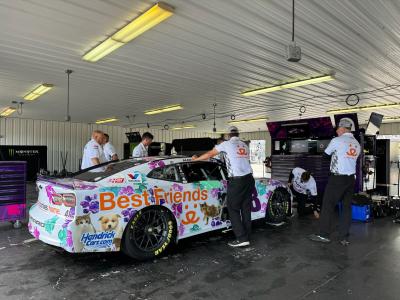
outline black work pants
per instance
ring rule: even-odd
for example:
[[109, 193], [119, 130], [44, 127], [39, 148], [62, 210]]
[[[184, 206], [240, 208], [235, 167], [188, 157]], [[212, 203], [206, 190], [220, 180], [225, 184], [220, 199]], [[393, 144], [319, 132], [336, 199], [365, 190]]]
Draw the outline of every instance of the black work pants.
[[351, 223], [352, 214], [351, 209], [352, 198], [354, 193], [355, 177], [354, 175], [346, 176], [348, 175], [331, 175], [328, 180], [328, 183], [325, 189], [322, 206], [322, 211], [320, 219], [320, 235], [324, 237], [329, 238], [332, 228], [335, 210], [335, 207], [341, 199], [343, 203], [343, 210], [340, 217], [339, 230], [339, 235], [341, 239], [345, 238], [349, 235], [349, 231]]
[[227, 205], [230, 219], [234, 233], [238, 241], [243, 242], [248, 241], [250, 236], [251, 230], [251, 218], [252, 196], [252, 192], [255, 187], [255, 182], [252, 174], [248, 174], [248, 175], [240, 177], [233, 177], [228, 180], [227, 193]]
[[[319, 212], [320, 208], [320, 197], [316, 196], [311, 196], [301, 193], [297, 192], [293, 187], [291, 184], [290, 188], [292, 193], [294, 197], [294, 201], [298, 202], [297, 203], [297, 210], [298, 216], [305, 216], [305, 215], [313, 213], [315, 211]], [[307, 202], [313, 205], [310, 207], [306, 207]]]

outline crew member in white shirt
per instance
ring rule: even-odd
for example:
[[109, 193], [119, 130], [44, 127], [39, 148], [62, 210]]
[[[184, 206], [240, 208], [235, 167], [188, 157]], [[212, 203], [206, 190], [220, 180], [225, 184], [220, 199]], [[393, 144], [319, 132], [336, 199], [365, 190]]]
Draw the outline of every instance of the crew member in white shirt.
[[148, 146], [152, 143], [153, 139], [153, 135], [151, 133], [147, 132], [145, 132], [142, 136], [142, 140], [134, 149], [132, 153], [132, 156], [133, 158], [138, 157], [147, 157], [148, 155]]
[[109, 141], [109, 135], [105, 133], [104, 134], [104, 141], [105, 143], [103, 147], [104, 153], [105, 156], [107, 161], [113, 161], [118, 160], [118, 156], [116, 152], [115, 148]]
[[[319, 213], [320, 209], [319, 207], [317, 189], [316, 182], [314, 178], [311, 173], [300, 167], [295, 167], [290, 173], [288, 184], [295, 199], [297, 203], [297, 212], [299, 217], [303, 216], [311, 212], [315, 213], [314, 214], [315, 218], [319, 219]], [[305, 205], [308, 203], [312, 203], [311, 210]]]
[[225, 153], [225, 161], [228, 171], [227, 204], [230, 219], [234, 233], [236, 237], [234, 241], [227, 244], [232, 247], [242, 247], [250, 245], [251, 221], [251, 212], [252, 194], [255, 184], [249, 159], [249, 148], [244, 142], [239, 139], [239, 131], [235, 126], [231, 126], [228, 131], [229, 135], [229, 140], [216, 145], [214, 149], [198, 157], [193, 155], [192, 160], [196, 161], [201, 160], [206, 160], [213, 157], [223, 152]]
[[357, 160], [360, 154], [361, 149], [360, 145], [351, 132], [352, 123], [346, 119], [341, 119], [336, 130], [338, 137], [333, 139], [325, 150], [325, 154], [331, 156], [330, 174], [327, 185], [325, 189], [322, 205], [322, 211], [320, 221], [320, 230], [319, 234], [314, 234], [309, 237], [313, 241], [326, 243], [330, 242], [330, 236], [332, 229], [332, 225], [334, 218], [334, 213], [335, 207], [341, 199], [344, 207], [339, 225], [339, 235], [340, 243], [345, 246], [349, 244], [348, 238], [352, 215], [351, 208], [351, 204], [354, 191]]
[[[104, 139], [104, 133], [99, 130], [94, 130], [92, 133], [92, 137], [90, 141], [86, 144], [84, 148], [82, 162], [81, 169], [89, 168], [102, 163], [106, 162], [106, 160], [102, 146]], [[92, 170], [94, 172], [100, 172], [104, 171], [104, 168], [97, 168]]]

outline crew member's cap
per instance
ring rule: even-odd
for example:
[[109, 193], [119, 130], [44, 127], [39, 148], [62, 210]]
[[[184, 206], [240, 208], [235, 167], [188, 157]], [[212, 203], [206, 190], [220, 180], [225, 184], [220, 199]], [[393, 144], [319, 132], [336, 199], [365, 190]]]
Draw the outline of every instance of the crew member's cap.
[[228, 133], [238, 133], [239, 131], [237, 127], [235, 126], [230, 126], [228, 129]]
[[352, 127], [352, 122], [349, 120], [345, 118], [344, 118], [342, 119], [341, 119], [338, 125], [338, 127], [342, 127], [347, 129], [351, 129]]

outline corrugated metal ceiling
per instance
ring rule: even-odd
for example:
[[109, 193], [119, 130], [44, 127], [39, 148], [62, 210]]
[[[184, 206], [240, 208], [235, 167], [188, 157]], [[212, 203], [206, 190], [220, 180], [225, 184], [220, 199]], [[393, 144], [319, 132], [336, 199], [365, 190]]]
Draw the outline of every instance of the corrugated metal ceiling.
[[[217, 102], [218, 129], [225, 127], [231, 113], [235, 113], [238, 119], [266, 115], [272, 120], [292, 119], [299, 117], [299, 105], [305, 105], [307, 110], [303, 117], [323, 116], [328, 108], [345, 107], [344, 97], [320, 97], [327, 94], [341, 94], [370, 90], [399, 82], [400, 2], [387, 0], [306, 0], [296, 0], [296, 41], [302, 47], [303, 57], [299, 63], [286, 62], [284, 55], [285, 46], [291, 38], [291, 0], [266, 1], [262, 0], [166, 0], [177, 9], [175, 15], [163, 23], [96, 63], [81, 61], [82, 54], [152, 5], [152, 1], [106, 0], [81, 1], [77, 0], [12, 0], [0, 2], [0, 107], [20, 98], [40, 82], [54, 83], [56, 88], [36, 101], [25, 105], [23, 117], [58, 120], [64, 120], [66, 101], [66, 76], [64, 72], [68, 68], [75, 71], [71, 76], [71, 114], [74, 121], [91, 122], [97, 119], [112, 116], [120, 117], [122, 126], [127, 123], [126, 115], [136, 115], [135, 123], [168, 124], [180, 123], [183, 119], [204, 128], [212, 128], [212, 121], [200, 122], [199, 114], [206, 112], [209, 120], [213, 102]], [[336, 73], [337, 81], [251, 97], [240, 97], [241, 90], [332, 72]], [[360, 95], [362, 105], [393, 102], [400, 102], [398, 87]], [[186, 110], [150, 117], [143, 116], [143, 111], [150, 108], [180, 102]], [[266, 129], [263, 122], [240, 126], [244, 130]], [[400, 115], [400, 109], [381, 111], [386, 115]], [[369, 112], [360, 114], [360, 122], [368, 119]]]

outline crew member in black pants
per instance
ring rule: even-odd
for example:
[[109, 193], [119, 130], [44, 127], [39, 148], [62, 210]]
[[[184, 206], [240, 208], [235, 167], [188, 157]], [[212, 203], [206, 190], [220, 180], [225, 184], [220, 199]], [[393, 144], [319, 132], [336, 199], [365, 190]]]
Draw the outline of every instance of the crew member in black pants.
[[215, 148], [199, 157], [195, 156], [192, 157], [193, 160], [205, 160], [215, 156], [222, 152], [225, 153], [225, 161], [227, 168], [229, 177], [227, 191], [227, 205], [230, 219], [236, 239], [227, 244], [232, 247], [242, 247], [250, 245], [251, 221], [251, 213], [252, 191], [256, 185], [253, 177], [249, 159], [249, 149], [247, 145], [239, 139], [239, 131], [235, 126], [231, 126], [228, 131], [230, 139], [215, 146]]
[[339, 236], [341, 245], [349, 245], [348, 239], [351, 222], [351, 204], [354, 191], [356, 168], [357, 159], [360, 154], [360, 145], [351, 132], [352, 123], [347, 119], [341, 119], [336, 131], [338, 136], [331, 141], [325, 151], [326, 155], [331, 155], [330, 175], [325, 190], [322, 205], [322, 211], [320, 221], [320, 230], [319, 234], [314, 234], [309, 237], [313, 241], [326, 243], [330, 242], [330, 236], [332, 229], [335, 207], [341, 199], [343, 202], [343, 210], [339, 226]]
[[[312, 212], [317, 220], [319, 218], [320, 206], [319, 200], [318, 198], [316, 182], [314, 178], [311, 173], [299, 167], [295, 167], [290, 173], [288, 181], [288, 186], [289, 186], [294, 197], [294, 199], [297, 203], [297, 212], [299, 217], [304, 216]], [[307, 203], [312, 204], [311, 208], [306, 206]]]

